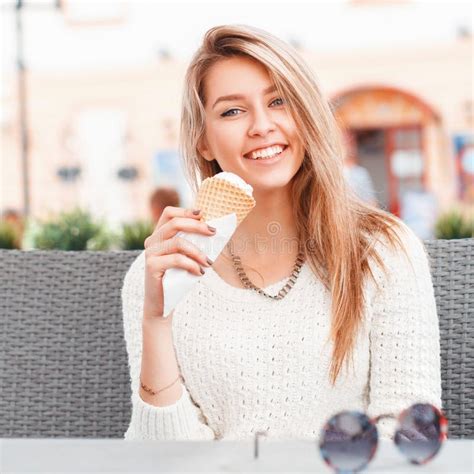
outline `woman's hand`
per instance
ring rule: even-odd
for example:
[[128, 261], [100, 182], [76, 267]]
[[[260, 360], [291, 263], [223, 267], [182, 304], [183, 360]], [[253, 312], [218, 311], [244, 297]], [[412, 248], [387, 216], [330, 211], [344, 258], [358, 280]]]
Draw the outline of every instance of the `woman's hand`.
[[193, 210], [176, 207], [166, 206], [152, 234], [144, 240], [145, 254], [145, 277], [144, 322], [163, 318], [164, 302], [162, 278], [168, 268], [182, 268], [193, 274], [201, 276], [204, 272], [200, 266], [209, 267], [212, 263], [199, 248], [185, 239], [176, 236], [177, 232], [199, 233], [209, 236], [215, 235], [215, 230], [200, 220], [202, 213], [194, 214]]

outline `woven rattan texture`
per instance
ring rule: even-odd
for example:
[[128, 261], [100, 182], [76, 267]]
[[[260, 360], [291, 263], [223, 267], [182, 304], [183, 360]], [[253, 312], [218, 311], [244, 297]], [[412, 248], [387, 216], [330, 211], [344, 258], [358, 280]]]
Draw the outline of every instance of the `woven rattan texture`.
[[235, 212], [237, 216], [238, 223], [242, 222], [255, 205], [255, 199], [248, 195], [241, 189], [223, 179], [208, 178], [203, 181], [196, 200], [195, 207], [202, 210], [203, 220], [208, 220], [216, 218]]
[[474, 438], [474, 281], [474, 239], [461, 239], [459, 240], [443, 240], [424, 242], [430, 256], [433, 283], [435, 290], [437, 306], [440, 322], [442, 369], [443, 407], [448, 416], [449, 424], [449, 436], [453, 438]]
[[[98, 252], [18, 251], [0, 250], [0, 437], [122, 437], [130, 420], [130, 385], [122, 323], [120, 291], [125, 273], [140, 251], [114, 252]], [[450, 424], [450, 437], [474, 437], [474, 330], [473, 325], [474, 239], [425, 242], [430, 258], [440, 323], [442, 363], [443, 402]]]
[[0, 437], [122, 437], [129, 423], [131, 410], [129, 373], [123, 331], [120, 290], [126, 271], [140, 251], [118, 252], [12, 251], [0, 249]]

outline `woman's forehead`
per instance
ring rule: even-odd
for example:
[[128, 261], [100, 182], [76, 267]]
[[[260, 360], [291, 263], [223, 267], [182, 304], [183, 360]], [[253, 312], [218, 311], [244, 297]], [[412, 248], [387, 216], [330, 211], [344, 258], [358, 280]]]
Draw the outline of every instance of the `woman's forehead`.
[[263, 65], [256, 61], [249, 58], [241, 57], [225, 58], [212, 65], [208, 71], [204, 80], [204, 89], [206, 98], [208, 98], [211, 108], [215, 103], [215, 101], [221, 97], [251, 95], [261, 93], [269, 93], [272, 88], [274, 91], [274, 84], [267, 69]]

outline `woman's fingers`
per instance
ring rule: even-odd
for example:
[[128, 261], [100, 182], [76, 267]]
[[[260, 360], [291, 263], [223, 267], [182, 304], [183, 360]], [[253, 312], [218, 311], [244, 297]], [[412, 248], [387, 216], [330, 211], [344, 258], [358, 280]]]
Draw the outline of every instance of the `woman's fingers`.
[[156, 247], [149, 247], [146, 251], [151, 255], [149, 256], [156, 255], [154, 256], [165, 255], [175, 253], [181, 253], [195, 260], [199, 264], [208, 267], [213, 263], [199, 248], [186, 239], [176, 236], [163, 242], [162, 245]]
[[156, 229], [160, 227], [165, 224], [173, 218], [178, 217], [185, 217], [194, 219], [198, 220], [203, 216], [200, 212], [196, 214], [194, 209], [184, 208], [178, 207], [168, 206], [164, 208], [164, 209], [156, 225]]
[[145, 240], [145, 248], [158, 244], [175, 236], [179, 231], [197, 233], [209, 236], [215, 235], [215, 231], [212, 231], [210, 227], [204, 222], [186, 217], [174, 217], [159, 228], [157, 228], [153, 234]]
[[164, 275], [165, 271], [171, 268], [181, 268], [193, 274], [200, 276], [204, 274], [204, 270], [201, 270], [201, 265], [193, 259], [181, 253], [172, 253], [170, 254], [162, 255], [155, 257], [147, 257], [146, 267], [148, 272], [156, 277], [160, 278]]
[[[169, 206], [166, 206], [163, 211], [156, 225], [152, 234], [145, 239], [144, 243], [146, 247], [150, 240], [153, 240], [153, 237], [163, 225], [175, 217], [185, 217], [196, 220], [200, 220], [202, 216], [201, 211], [192, 209]], [[200, 211], [197, 214], [196, 211]]]

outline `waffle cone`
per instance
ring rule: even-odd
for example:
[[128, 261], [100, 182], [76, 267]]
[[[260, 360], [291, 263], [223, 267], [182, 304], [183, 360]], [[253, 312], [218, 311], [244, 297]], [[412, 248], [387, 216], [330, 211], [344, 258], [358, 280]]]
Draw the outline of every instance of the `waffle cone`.
[[242, 222], [255, 205], [255, 200], [239, 187], [224, 179], [211, 177], [204, 180], [200, 187], [195, 204], [196, 208], [201, 210], [204, 221], [220, 217], [235, 212], [237, 217], [238, 225]]

